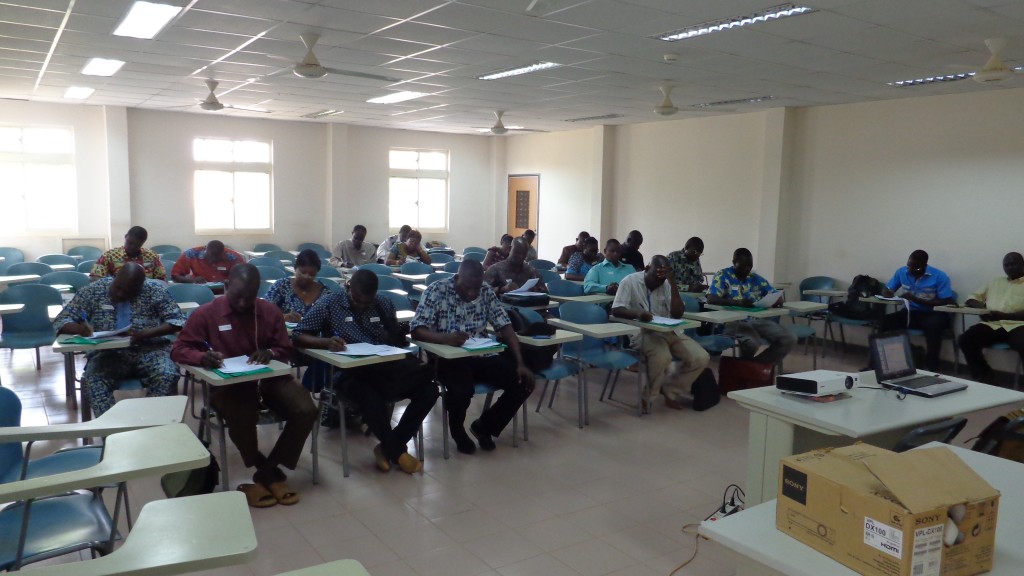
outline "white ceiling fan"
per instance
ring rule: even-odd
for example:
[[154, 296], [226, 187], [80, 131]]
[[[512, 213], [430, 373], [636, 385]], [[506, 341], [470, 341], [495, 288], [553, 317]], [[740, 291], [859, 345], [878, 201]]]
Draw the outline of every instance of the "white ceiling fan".
[[1006, 45], [1006, 38], [991, 38], [984, 41], [990, 53], [990, 56], [983, 68], [972, 76], [972, 80], [978, 83], [984, 84], [992, 82], [1000, 82], [1013, 77], [1016, 73], [1014, 68], [1008, 67], [1002, 60], [1001, 54]]
[[204, 81], [210, 92], [206, 98], [198, 103], [199, 108], [208, 111], [219, 111], [225, 108], [265, 113], [269, 113], [271, 111], [260, 108], [241, 106], [236, 106], [228, 104], [224, 104], [220, 102], [215, 93], [216, 88], [220, 84], [215, 80], [209, 79]]
[[526, 132], [547, 132], [544, 130], [534, 129], [530, 129], [514, 125], [506, 127], [504, 124], [502, 119], [505, 112], [506, 111], [498, 110], [494, 112], [496, 120], [495, 124], [489, 128], [478, 128], [477, 130], [481, 132], [488, 132], [497, 135], [502, 135], [508, 133], [509, 131]]
[[663, 96], [662, 101], [653, 108], [654, 113], [664, 116], [669, 116], [678, 112], [679, 110], [673, 103], [670, 98], [670, 94], [675, 87], [671, 85], [660, 85], [659, 89]]
[[[384, 75], [332, 68], [322, 66], [314, 52], [314, 48], [320, 38], [319, 34], [308, 32], [299, 36], [307, 51], [301, 62], [295, 62], [291, 69], [294, 75], [302, 78], [313, 79], [321, 78], [329, 73], [339, 75], [363, 78], [388, 82], [399, 82], [401, 79]], [[282, 60], [293, 61], [290, 59], [278, 56], [269, 57]]]

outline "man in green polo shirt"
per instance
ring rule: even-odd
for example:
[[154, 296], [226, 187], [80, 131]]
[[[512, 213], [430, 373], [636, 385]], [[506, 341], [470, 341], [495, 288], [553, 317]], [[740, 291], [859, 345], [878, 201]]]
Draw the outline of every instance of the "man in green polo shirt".
[[616, 294], [619, 284], [625, 277], [636, 271], [632, 266], [622, 263], [620, 259], [621, 251], [621, 245], [617, 239], [608, 239], [604, 250], [605, 260], [594, 265], [586, 275], [584, 281], [584, 293], [589, 294], [607, 294], [612, 295]]

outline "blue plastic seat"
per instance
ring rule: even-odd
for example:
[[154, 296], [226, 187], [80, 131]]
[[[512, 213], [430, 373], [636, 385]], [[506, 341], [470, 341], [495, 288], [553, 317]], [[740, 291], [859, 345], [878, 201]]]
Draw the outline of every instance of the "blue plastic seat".
[[256, 243], [253, 248], [253, 252], [265, 252], [274, 250], [279, 251], [283, 249], [279, 246], [272, 243]]
[[412, 303], [409, 297], [386, 290], [382, 290], [378, 289], [378, 294], [390, 300], [394, 306], [396, 310], [412, 310], [413, 308]]
[[54, 272], [54, 271], [49, 265], [38, 262], [20, 262], [7, 266], [6, 276], [27, 275], [37, 275], [42, 276]]
[[165, 244], [155, 245], [149, 249], [161, 256], [168, 253], [176, 253], [180, 254], [183, 250], [179, 247], [174, 245]]
[[211, 288], [203, 284], [196, 284], [176, 283], [168, 286], [168, 291], [176, 303], [189, 302], [196, 302], [200, 305], [214, 301], [215, 296]]
[[584, 295], [584, 290], [583, 285], [570, 281], [559, 279], [549, 281], [545, 281], [550, 295], [571, 297]]
[[166, 277], [170, 280], [172, 275], [171, 273], [176, 263], [177, 259], [170, 259], [161, 257], [160, 259], [161, 263], [164, 268]]
[[270, 266], [256, 266], [256, 267], [260, 274], [261, 281], [274, 280], [278, 280], [284, 278], [288, 278], [289, 274], [282, 268]]
[[[696, 330], [691, 329], [683, 332], [689, 337], [699, 344], [710, 356], [717, 356], [723, 354], [726, 350], [734, 349], [737, 345], [736, 340], [730, 337], [722, 335], [698, 335]], [[694, 296], [687, 294], [681, 294], [681, 298], [683, 302], [685, 309], [689, 311], [700, 311], [700, 304]]]
[[284, 271], [285, 266], [279, 258], [261, 257], [249, 259], [248, 264], [259, 267], [271, 267], [278, 268]]
[[272, 250], [264, 253], [263, 258], [271, 258], [276, 259], [280, 261], [286, 261], [293, 265], [295, 261], [296, 256], [290, 252], [281, 250]]
[[49, 265], [60, 264], [75, 266], [77, 266], [78, 261], [71, 256], [64, 254], [45, 254], [37, 258], [35, 261]]
[[457, 273], [460, 266], [461, 266], [461, 262], [452, 261], [450, 262], [446, 262], [443, 269], [446, 272]]
[[396, 290], [404, 290], [404, 288], [401, 280], [390, 275], [377, 275], [378, 283], [378, 291]]
[[463, 254], [463, 260], [473, 260], [479, 262], [483, 262], [485, 256], [485, 252], [467, 252]]
[[24, 254], [20, 249], [12, 247], [0, 247], [0, 257], [5, 258], [4, 263], [9, 264], [7, 265], [23, 262], [25, 261]]
[[329, 252], [325, 246], [319, 243], [309, 242], [304, 242], [297, 245], [297, 251], [302, 251], [308, 249], [316, 251], [319, 253], [323, 251], [328, 252], [329, 257]]
[[90, 281], [88, 274], [75, 271], [59, 271], [43, 275], [40, 280], [40, 284], [51, 285], [68, 285], [72, 286], [72, 291], [76, 291], [89, 285]]
[[70, 256], [80, 256], [82, 260], [97, 260], [101, 256], [103, 251], [99, 248], [91, 246], [77, 246], [69, 249], [66, 253]]
[[95, 264], [96, 260], [91, 259], [89, 260], [84, 260], [78, 263], [76, 269], [78, 271], [86, 274], [90, 274]]
[[562, 279], [559, 273], [552, 269], [539, 269], [538, 272], [545, 284], [545, 285], [549, 282]]
[[529, 262], [531, 266], [538, 270], [554, 270], [557, 264], [548, 260], [540, 259], [536, 259]]
[[[553, 360], [552, 365], [544, 369], [534, 371], [535, 379], [543, 381], [543, 387], [540, 394], [535, 411], [539, 413], [550, 382], [554, 383], [548, 403], [548, 408], [551, 409], [560, 381], [565, 378], [579, 374], [582, 369], [578, 362], [567, 360], [560, 355]], [[535, 311], [528, 308], [514, 307], [529, 324], [544, 323], [543, 317]], [[578, 426], [582, 429], [584, 425], [584, 389], [578, 389]], [[577, 379], [578, 385], [581, 380]]]
[[379, 276], [391, 276], [393, 273], [393, 269], [387, 265], [376, 263], [370, 263], [359, 266], [359, 270], [368, 270], [375, 273]]
[[404, 274], [429, 274], [433, 272], [433, 267], [426, 263], [413, 261], [411, 262], [407, 262], [401, 265], [400, 272]]
[[21, 312], [4, 315], [2, 322], [2, 334], [0, 334], [0, 348], [21, 349], [36, 349], [36, 369], [40, 369], [39, 347], [52, 345], [55, 338], [55, 332], [49, 317], [47, 308], [51, 305], [64, 305], [59, 291], [51, 286], [40, 284], [21, 284], [8, 287], [4, 292], [0, 292], [0, 304], [25, 304], [24, 308]]
[[487, 249], [480, 247], [473, 246], [463, 249], [463, 255], [471, 253], [475, 253], [486, 254]]
[[326, 266], [322, 265], [316, 276], [319, 278], [340, 278], [343, 276], [338, 269], [330, 265]]
[[430, 253], [431, 260], [435, 263], [448, 263], [454, 261], [454, 256], [450, 255], [450, 254], [438, 252], [439, 253]]

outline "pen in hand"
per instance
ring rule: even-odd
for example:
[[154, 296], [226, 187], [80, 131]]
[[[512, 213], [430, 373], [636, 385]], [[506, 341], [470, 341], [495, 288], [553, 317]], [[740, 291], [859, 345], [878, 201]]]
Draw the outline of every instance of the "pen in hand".
[[206, 346], [207, 350], [201, 359], [201, 362], [208, 367], [215, 368], [223, 367], [223, 355], [215, 351], [212, 346], [208, 341], [204, 340], [203, 343]]
[[80, 315], [80, 323], [82, 326], [81, 335], [87, 337], [92, 336], [93, 332], [92, 328], [88, 321], [86, 314], [83, 311]]

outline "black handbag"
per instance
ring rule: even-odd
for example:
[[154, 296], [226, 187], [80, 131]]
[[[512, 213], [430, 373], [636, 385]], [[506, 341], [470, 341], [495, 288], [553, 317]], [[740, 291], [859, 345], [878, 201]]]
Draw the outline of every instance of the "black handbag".
[[529, 308], [532, 307], [546, 306], [550, 304], [549, 296], [545, 294], [518, 295], [514, 293], [507, 293], [500, 296], [500, 301], [510, 305]]

